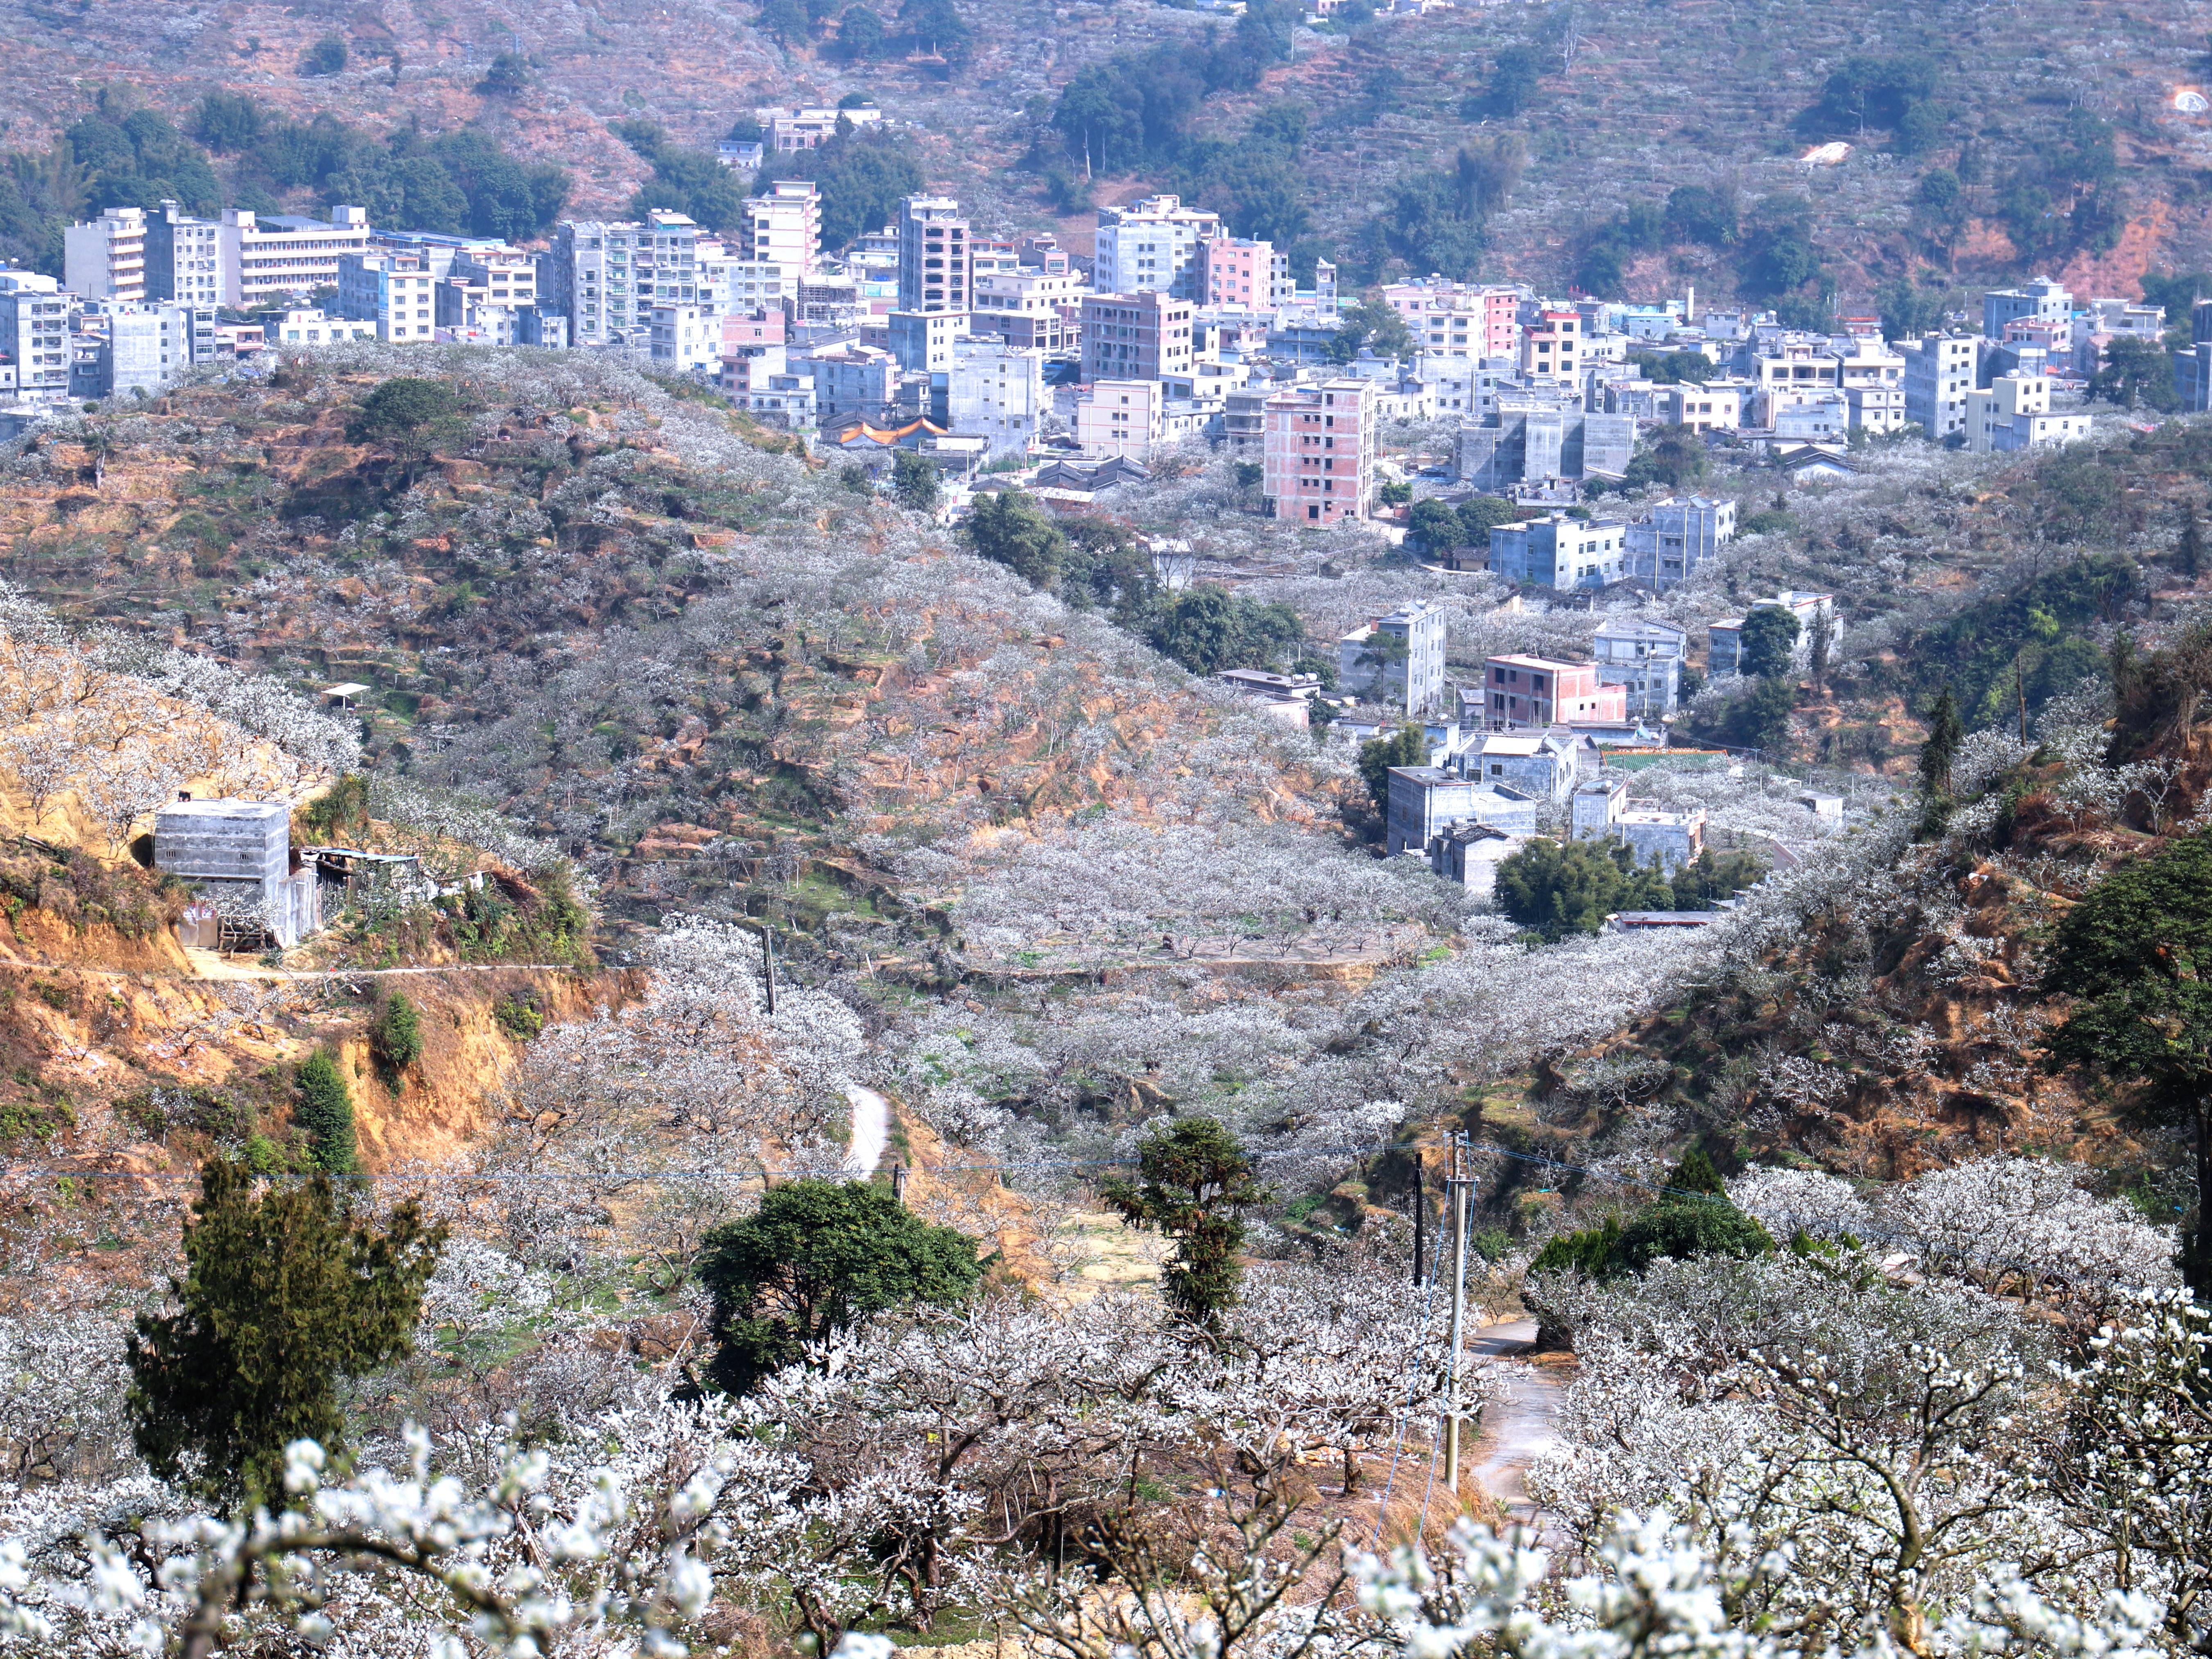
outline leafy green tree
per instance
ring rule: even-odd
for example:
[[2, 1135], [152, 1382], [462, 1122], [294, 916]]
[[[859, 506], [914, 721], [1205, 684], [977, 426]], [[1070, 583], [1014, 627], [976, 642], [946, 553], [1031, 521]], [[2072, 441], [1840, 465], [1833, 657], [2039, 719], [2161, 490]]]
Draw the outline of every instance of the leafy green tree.
[[1662, 353], [1633, 353], [1630, 360], [1646, 378], [1658, 384], [1703, 383], [1721, 372], [1720, 366], [1701, 351], [1677, 350]]
[[323, 36], [307, 50], [301, 61], [301, 73], [312, 76], [325, 76], [338, 74], [347, 67], [349, 56], [346, 41], [337, 34]]
[[795, 42], [804, 42], [811, 32], [811, 19], [803, 0], [763, 0], [757, 20], [759, 28], [787, 48]]
[[1539, 90], [1538, 83], [1549, 66], [1549, 55], [1534, 45], [1522, 44], [1504, 48], [1498, 52], [1476, 115], [1485, 112], [1509, 117], [1520, 114], [1527, 108]]
[[1340, 313], [1340, 325], [1326, 348], [1330, 361], [1345, 364], [1356, 359], [1363, 349], [1371, 350], [1377, 358], [1403, 358], [1410, 356], [1415, 348], [1403, 317], [1393, 307], [1379, 299], [1364, 301]]
[[1271, 1196], [1258, 1181], [1251, 1159], [1235, 1135], [1217, 1120], [1188, 1117], [1146, 1139], [1139, 1147], [1138, 1180], [1114, 1179], [1103, 1184], [1102, 1195], [1129, 1226], [1152, 1228], [1175, 1240], [1176, 1251], [1161, 1275], [1164, 1299], [1188, 1319], [1209, 1330], [1218, 1330], [1221, 1315], [1240, 1298], [1245, 1212]]
[[890, 49], [890, 33], [880, 14], [864, 5], [853, 5], [846, 9], [840, 19], [837, 44], [840, 53], [853, 62], [872, 62], [886, 56]]
[[1427, 765], [1431, 752], [1423, 728], [1408, 722], [1393, 735], [1369, 739], [1362, 744], [1356, 764], [1377, 812], [1388, 812], [1389, 773], [1394, 768]]
[[810, 1179], [772, 1188], [753, 1215], [708, 1233], [697, 1263], [698, 1277], [713, 1297], [710, 1327], [719, 1347], [709, 1374], [716, 1385], [733, 1394], [749, 1391], [763, 1376], [806, 1358], [809, 1348], [867, 1316], [916, 1304], [955, 1307], [970, 1297], [981, 1276], [975, 1242], [955, 1230], [929, 1224], [906, 1209], [886, 1188]]
[[1753, 607], [1743, 619], [1740, 634], [1740, 671], [1748, 678], [1778, 678], [1790, 673], [1794, 652], [1802, 626], [1792, 610], [1784, 605], [1770, 605]]
[[443, 1227], [426, 1227], [412, 1200], [395, 1208], [383, 1231], [348, 1217], [326, 1176], [256, 1192], [256, 1177], [245, 1165], [219, 1159], [204, 1167], [201, 1194], [184, 1232], [185, 1276], [169, 1279], [173, 1311], [139, 1316], [128, 1353], [135, 1445], [160, 1476], [191, 1484], [209, 1498], [240, 1505], [281, 1503], [285, 1449], [294, 1439], [311, 1438], [343, 1457], [347, 1425], [336, 1382], [372, 1372], [408, 1352], [418, 1320], [422, 1294], [446, 1237]]
[[1407, 526], [1410, 533], [1419, 538], [1423, 545], [1432, 552], [1443, 551], [1459, 544], [1462, 525], [1459, 513], [1452, 507], [1431, 496], [1413, 503], [1408, 511]]
[[1734, 196], [1701, 185], [1681, 185], [1670, 191], [1664, 211], [1668, 230], [1676, 240], [1717, 248], [1724, 247], [1735, 242], [1739, 230], [1739, 214]]
[[893, 494], [901, 505], [916, 512], [933, 513], [937, 509], [940, 496], [938, 471], [933, 464], [915, 451], [901, 450], [895, 455], [892, 473]]
[[1730, 896], [1756, 884], [1768, 871], [1765, 862], [1749, 851], [1732, 851], [1717, 858], [1711, 848], [1702, 849], [1698, 859], [1674, 870], [1669, 879], [1674, 910], [1697, 911], [1710, 909], [1714, 900]]
[[1265, 604], [1211, 584], [1186, 588], [1158, 610], [1146, 632], [1153, 647], [1194, 673], [1209, 675], [1231, 667], [1269, 668], [1293, 658], [1304, 640], [1304, 625], [1295, 611], [1286, 605]]
[[1657, 867], [1638, 866], [1632, 849], [1613, 838], [1564, 842], [1541, 836], [1532, 839], [1519, 851], [1498, 863], [1495, 888], [1500, 907], [1514, 922], [1553, 943], [1574, 933], [1597, 933], [1607, 915], [1621, 910], [1663, 910], [1674, 908], [1673, 884]]
[[1668, 1197], [1647, 1207], [1623, 1228], [1611, 1254], [1620, 1273], [1640, 1274], [1658, 1259], [1686, 1260], [1716, 1255], [1747, 1258], [1772, 1250], [1774, 1242], [1759, 1222], [1719, 1196]]
[[401, 465], [407, 484], [410, 485], [420, 469], [442, 446], [465, 439], [468, 429], [456, 391], [443, 381], [413, 376], [396, 376], [380, 382], [364, 400], [346, 429], [351, 442], [378, 445], [390, 451]]
[[388, 996], [370, 1032], [371, 1047], [377, 1058], [394, 1073], [404, 1072], [421, 1057], [423, 1046], [418, 1015], [410, 1000], [403, 993], [394, 992]]
[[900, 25], [922, 52], [942, 57], [951, 65], [964, 64], [972, 52], [972, 31], [950, 0], [902, 0], [899, 15]]
[[476, 88], [478, 94], [491, 96], [510, 97], [518, 95], [527, 88], [531, 77], [529, 62], [522, 53], [510, 51], [498, 53]]
[[764, 193], [772, 183], [783, 179], [809, 179], [815, 182], [821, 195], [823, 246], [830, 252], [847, 247], [861, 234], [893, 222], [903, 198], [921, 191], [926, 182], [922, 170], [904, 137], [874, 126], [839, 131], [814, 149], [767, 157], [755, 179], [754, 191]]
[[1681, 489], [1705, 477], [1711, 465], [1705, 438], [1692, 426], [1675, 423], [1656, 426], [1632, 458], [1621, 487], [1631, 490], [1656, 482], [1671, 489]]
[[210, 91], [202, 97], [193, 113], [191, 131], [199, 141], [219, 154], [235, 154], [245, 150], [261, 137], [267, 122], [263, 103], [246, 94]]
[[1929, 733], [1921, 748], [1917, 768], [1924, 790], [1932, 796], [1948, 797], [1952, 787], [1952, 768], [1965, 733], [1955, 701], [1948, 685], [1939, 694], [1929, 714]]
[[1498, 496], [1476, 495], [1460, 503], [1457, 511], [1461, 522], [1461, 532], [1468, 545], [1487, 546], [1491, 529], [1520, 521], [1528, 515], [1525, 510]]
[[2149, 341], [2119, 336], [2109, 342], [2105, 349], [2103, 361], [2089, 383], [2090, 398], [2102, 397], [2122, 407], [2142, 406], [2166, 412], [2179, 408], [2179, 399], [2173, 383], [2172, 359], [2162, 346]]
[[2201, 971], [2212, 959], [2212, 832], [2200, 831], [2175, 839], [2155, 855], [2123, 866], [2097, 885], [2059, 921], [2044, 981], [2046, 990], [2078, 1000], [2050, 1042], [2053, 1065], [2077, 1062], [2143, 1085], [2130, 1110], [2142, 1121], [2187, 1129], [2193, 1141], [2198, 1204], [2182, 1255], [2185, 1275], [2200, 1297], [2212, 1293], [2212, 1229], [2207, 1225], [2208, 1204], [2212, 1204], [2212, 978]]
[[346, 1085], [328, 1053], [318, 1048], [299, 1068], [296, 1076], [297, 1098], [294, 1120], [308, 1138], [312, 1158], [319, 1169], [333, 1174], [350, 1174], [356, 1166], [357, 1152], [353, 1105]]
[[961, 539], [979, 556], [1010, 568], [1035, 587], [1056, 590], [1069, 550], [1068, 540], [1048, 513], [1032, 497], [1017, 489], [976, 495], [971, 515], [960, 529]]
[[1911, 230], [1926, 251], [1948, 261], [1966, 229], [1970, 210], [1965, 184], [1954, 170], [1937, 167], [1922, 175], [1912, 196]]

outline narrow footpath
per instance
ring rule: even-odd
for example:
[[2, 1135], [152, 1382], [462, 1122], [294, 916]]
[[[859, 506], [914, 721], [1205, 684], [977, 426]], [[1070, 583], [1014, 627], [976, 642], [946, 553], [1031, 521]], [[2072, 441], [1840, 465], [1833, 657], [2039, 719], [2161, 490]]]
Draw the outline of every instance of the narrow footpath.
[[1545, 1366], [1527, 1363], [1538, 1335], [1534, 1321], [1521, 1320], [1492, 1324], [1478, 1331], [1469, 1346], [1475, 1358], [1492, 1364], [1498, 1387], [1482, 1411], [1471, 1474], [1482, 1488], [1507, 1506], [1516, 1520], [1534, 1525], [1539, 1516], [1525, 1489], [1525, 1474], [1531, 1463], [1559, 1443], [1553, 1425], [1568, 1380]]
[[854, 1179], [866, 1180], [876, 1171], [888, 1144], [888, 1100], [881, 1093], [854, 1085], [848, 1085], [846, 1092], [854, 1109], [846, 1164], [847, 1172]]

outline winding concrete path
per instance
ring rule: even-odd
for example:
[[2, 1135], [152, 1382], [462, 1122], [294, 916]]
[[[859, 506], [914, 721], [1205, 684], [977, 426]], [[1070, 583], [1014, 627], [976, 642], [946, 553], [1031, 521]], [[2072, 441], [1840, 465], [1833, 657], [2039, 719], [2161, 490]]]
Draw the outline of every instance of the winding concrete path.
[[852, 1127], [846, 1163], [847, 1171], [856, 1178], [866, 1180], [875, 1172], [887, 1147], [889, 1127], [888, 1101], [881, 1093], [854, 1085], [848, 1085], [846, 1092], [853, 1108]]
[[1482, 1488], [1507, 1506], [1518, 1521], [1534, 1522], [1537, 1513], [1525, 1490], [1525, 1474], [1531, 1463], [1559, 1443], [1553, 1425], [1567, 1382], [1547, 1367], [1526, 1363], [1538, 1334], [1534, 1321], [1522, 1320], [1491, 1325], [1476, 1333], [1469, 1346], [1474, 1357], [1493, 1364], [1498, 1388], [1483, 1409], [1471, 1474]]

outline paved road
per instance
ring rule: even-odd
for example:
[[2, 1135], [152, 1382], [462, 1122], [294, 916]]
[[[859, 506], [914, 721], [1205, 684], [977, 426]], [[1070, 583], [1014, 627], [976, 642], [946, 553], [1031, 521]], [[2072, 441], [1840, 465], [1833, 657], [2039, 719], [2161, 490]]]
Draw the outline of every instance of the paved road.
[[881, 1093], [850, 1084], [846, 1091], [853, 1107], [853, 1120], [846, 1166], [848, 1173], [863, 1180], [874, 1173], [886, 1148], [888, 1137], [888, 1101]]
[[1471, 1471], [1477, 1484], [1510, 1507], [1517, 1520], [1534, 1521], [1536, 1513], [1525, 1491], [1524, 1475], [1531, 1462], [1558, 1443], [1553, 1424], [1566, 1381], [1547, 1368], [1525, 1363], [1522, 1358], [1532, 1350], [1537, 1335], [1534, 1322], [1524, 1320], [1492, 1325], [1478, 1331], [1469, 1346], [1478, 1358], [1495, 1362], [1498, 1389], [1484, 1407]]

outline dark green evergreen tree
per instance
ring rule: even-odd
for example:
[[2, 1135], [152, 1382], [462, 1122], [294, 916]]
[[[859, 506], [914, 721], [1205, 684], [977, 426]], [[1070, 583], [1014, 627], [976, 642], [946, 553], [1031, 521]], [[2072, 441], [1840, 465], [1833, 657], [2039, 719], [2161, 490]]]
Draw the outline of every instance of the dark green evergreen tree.
[[1950, 688], [1943, 687], [1929, 713], [1929, 734], [1922, 747], [1917, 767], [1924, 792], [1932, 798], [1948, 798], [1951, 792], [1953, 764], [1964, 735], [1963, 726]]
[[1245, 1239], [1244, 1213], [1270, 1196], [1258, 1181], [1250, 1159], [1235, 1135], [1214, 1119], [1191, 1118], [1148, 1139], [1139, 1148], [1138, 1180], [1109, 1180], [1101, 1189], [1106, 1202], [1122, 1215], [1126, 1225], [1154, 1229], [1176, 1241], [1176, 1252], [1162, 1275], [1163, 1295], [1172, 1308], [1208, 1330], [1218, 1330], [1222, 1313], [1239, 1299], [1243, 1273], [1240, 1255]]
[[2207, 1224], [2207, 1195], [2212, 1195], [2212, 981], [2203, 969], [2212, 959], [2212, 832], [2199, 832], [2173, 841], [2161, 853], [2121, 866], [2063, 915], [2057, 927], [2044, 981], [2046, 990], [2080, 1000], [2049, 1044], [2052, 1064], [2081, 1063], [2142, 1086], [2130, 1109], [2142, 1121], [2186, 1129], [2192, 1140], [2198, 1203], [2183, 1248], [2183, 1269], [2199, 1297], [2212, 1295], [2212, 1228]]
[[2203, 521], [2197, 504], [2193, 501], [2188, 506], [2183, 530], [2174, 553], [2173, 566], [2178, 574], [2192, 582], [2198, 578], [2204, 562]]
[[371, 1046], [378, 1060], [395, 1073], [404, 1072], [420, 1058], [423, 1048], [418, 1016], [410, 1000], [403, 993], [394, 992], [388, 996], [370, 1032]]
[[407, 1352], [418, 1320], [422, 1295], [445, 1238], [443, 1227], [425, 1227], [412, 1200], [398, 1206], [382, 1231], [349, 1217], [326, 1177], [258, 1190], [245, 1165], [218, 1159], [204, 1169], [202, 1194], [184, 1232], [185, 1276], [170, 1279], [172, 1311], [140, 1316], [128, 1351], [135, 1445], [157, 1474], [228, 1504], [281, 1503], [285, 1449], [294, 1439], [312, 1438], [343, 1462], [345, 1424], [336, 1382], [371, 1372]]
[[301, 1065], [297, 1074], [298, 1100], [295, 1111], [295, 1122], [307, 1134], [312, 1158], [319, 1170], [335, 1174], [349, 1174], [356, 1169], [357, 1152], [353, 1105], [346, 1085], [329, 1053], [319, 1049]]
[[710, 1327], [719, 1347], [709, 1372], [714, 1384], [734, 1394], [750, 1390], [763, 1376], [805, 1358], [810, 1347], [864, 1316], [913, 1304], [955, 1306], [971, 1296], [981, 1274], [974, 1241], [958, 1231], [927, 1224], [902, 1206], [887, 1189], [862, 1183], [805, 1180], [769, 1189], [756, 1214], [710, 1232], [698, 1260], [697, 1275], [714, 1297]]
[[1388, 812], [1389, 773], [1392, 768], [1424, 766], [1429, 762], [1430, 750], [1422, 727], [1408, 723], [1394, 734], [1369, 740], [1362, 744], [1356, 763], [1377, 812]]

